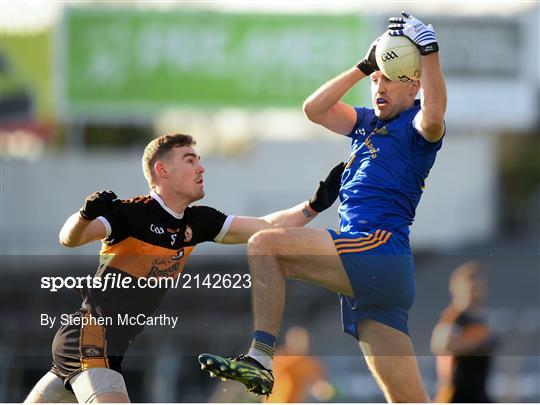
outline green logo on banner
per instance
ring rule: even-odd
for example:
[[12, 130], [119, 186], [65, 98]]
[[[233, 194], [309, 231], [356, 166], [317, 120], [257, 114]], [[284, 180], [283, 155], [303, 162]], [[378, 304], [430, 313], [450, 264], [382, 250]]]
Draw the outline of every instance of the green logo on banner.
[[[61, 94], [65, 113], [77, 116], [109, 116], [138, 113], [150, 116], [161, 109], [177, 106], [202, 107], [235, 106], [259, 108], [264, 107], [285, 107], [300, 108], [302, 101], [325, 81], [351, 66], [363, 56], [371, 39], [369, 25], [359, 16], [235, 14], [173, 10], [167, 12], [142, 10], [73, 8], [66, 12], [60, 49], [63, 61], [62, 88]], [[360, 95], [356, 89], [351, 98], [357, 101]]]

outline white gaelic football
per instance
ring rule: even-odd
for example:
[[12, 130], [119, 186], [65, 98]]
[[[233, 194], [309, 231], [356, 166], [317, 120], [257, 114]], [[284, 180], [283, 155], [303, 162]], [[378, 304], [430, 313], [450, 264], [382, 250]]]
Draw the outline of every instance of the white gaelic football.
[[421, 65], [420, 52], [409, 38], [402, 36], [390, 36], [387, 32], [380, 37], [376, 47], [376, 60], [379, 68], [383, 74], [391, 80], [396, 81], [401, 81], [405, 82], [411, 80], [419, 80], [421, 75]]

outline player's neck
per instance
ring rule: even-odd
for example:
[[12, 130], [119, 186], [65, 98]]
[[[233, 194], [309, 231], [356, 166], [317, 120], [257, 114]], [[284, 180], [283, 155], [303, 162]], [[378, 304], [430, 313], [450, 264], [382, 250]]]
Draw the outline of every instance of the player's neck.
[[170, 210], [179, 215], [182, 215], [185, 210], [191, 202], [190, 200], [184, 197], [178, 195], [171, 191], [168, 191], [160, 187], [153, 188], [153, 192], [159, 196], [165, 206]]
[[474, 312], [481, 312], [482, 308], [482, 305], [478, 303], [471, 301], [466, 300], [462, 301], [458, 300], [453, 302], [453, 305], [461, 311]]

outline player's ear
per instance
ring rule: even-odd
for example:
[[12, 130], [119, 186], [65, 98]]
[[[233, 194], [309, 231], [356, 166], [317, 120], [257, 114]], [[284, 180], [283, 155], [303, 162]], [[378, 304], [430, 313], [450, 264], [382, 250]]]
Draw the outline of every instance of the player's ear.
[[410, 88], [410, 95], [416, 97], [417, 94], [421, 87], [420, 80], [414, 80], [410, 82], [409, 90]]
[[168, 169], [165, 163], [161, 161], [157, 161], [154, 165], [154, 170], [156, 174], [157, 178], [167, 178], [169, 174]]

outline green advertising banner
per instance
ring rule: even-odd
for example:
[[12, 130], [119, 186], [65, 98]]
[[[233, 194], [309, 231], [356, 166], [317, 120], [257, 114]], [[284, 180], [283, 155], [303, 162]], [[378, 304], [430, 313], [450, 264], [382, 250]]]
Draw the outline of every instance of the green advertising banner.
[[[66, 11], [60, 35], [60, 97], [65, 115], [75, 117], [83, 117], [142, 114], [150, 116], [161, 109], [177, 106], [202, 107], [240, 106], [249, 108], [276, 107], [300, 108], [302, 101], [321, 84], [350, 66], [362, 57], [372, 39], [367, 20], [357, 15], [291, 15], [241, 14], [189, 11], [178, 8], [167, 11], [124, 9], [71, 8]], [[350, 99], [358, 101], [359, 90], [355, 89]]]

